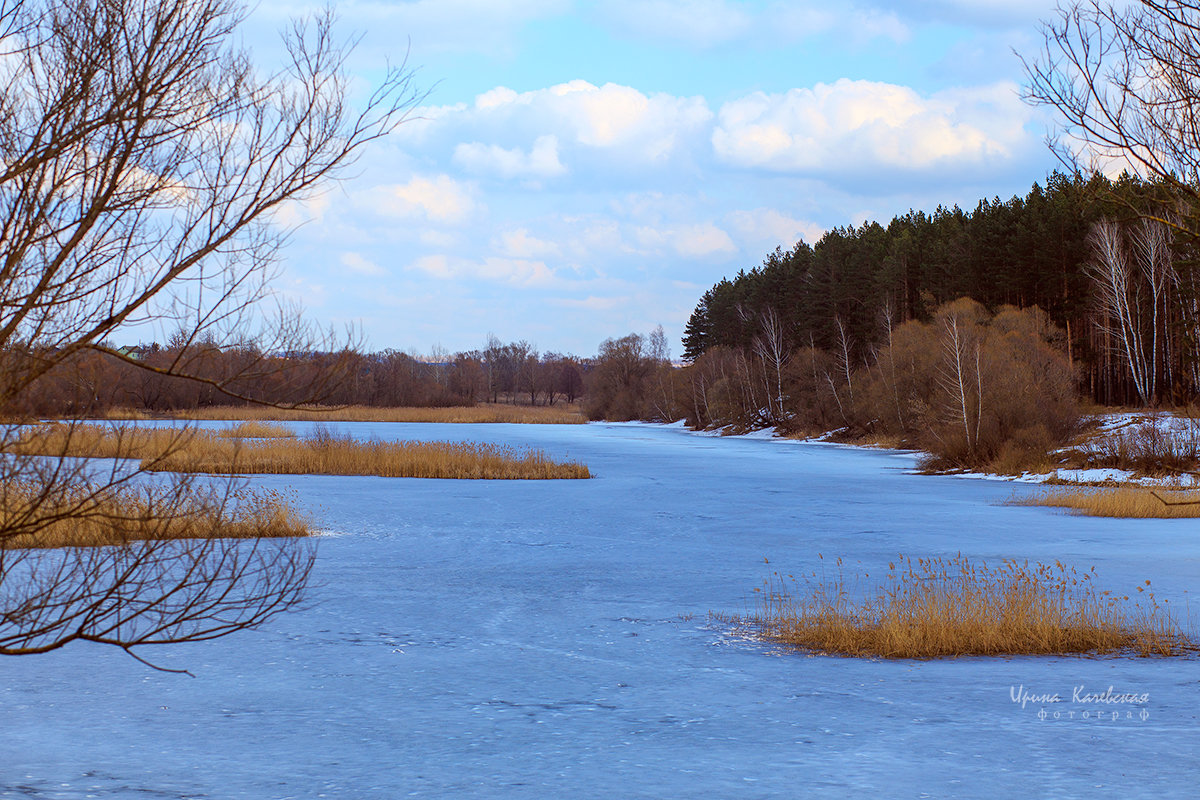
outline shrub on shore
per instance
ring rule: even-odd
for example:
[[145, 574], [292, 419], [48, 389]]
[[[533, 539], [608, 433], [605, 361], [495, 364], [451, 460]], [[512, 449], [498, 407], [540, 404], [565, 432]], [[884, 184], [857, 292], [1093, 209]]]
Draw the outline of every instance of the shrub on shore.
[[1093, 586], [1094, 569], [1083, 573], [1057, 562], [1052, 566], [1006, 560], [997, 568], [974, 564], [961, 555], [951, 559], [902, 559], [891, 564], [883, 584], [854, 601], [856, 587], [845, 579], [839, 558], [837, 578], [827, 582], [814, 573], [803, 588], [793, 577], [776, 574], [755, 591], [758, 605], [752, 613], [732, 620], [766, 640], [826, 654], [866, 657], [901, 658], [1095, 653], [1100, 654], [1175, 655], [1196, 649], [1165, 608], [1147, 589], [1149, 581], [1137, 590], [1143, 601], [1130, 609], [1127, 596], [1117, 597]]
[[1120, 469], [1151, 477], [1166, 477], [1195, 472], [1200, 465], [1200, 427], [1193, 418], [1179, 419], [1180, 425], [1171, 425], [1171, 417], [1164, 426], [1152, 418], [1144, 422], [1137, 422], [1123, 429], [1105, 432], [1096, 432], [1066, 454], [1071, 465], [1082, 469], [1101, 468]]
[[889, 345], [881, 350], [872, 369], [861, 370], [854, 414], [855, 427], [865, 432], [896, 432], [930, 454], [923, 465], [928, 469], [990, 468], [1012, 472], [1044, 464], [1048, 452], [1066, 441], [1078, 425], [1080, 415], [1070, 362], [1061, 346], [1061, 334], [1040, 310], [1003, 307], [994, 316], [976, 302], [963, 299], [940, 306], [930, 323], [911, 321], [896, 328]]

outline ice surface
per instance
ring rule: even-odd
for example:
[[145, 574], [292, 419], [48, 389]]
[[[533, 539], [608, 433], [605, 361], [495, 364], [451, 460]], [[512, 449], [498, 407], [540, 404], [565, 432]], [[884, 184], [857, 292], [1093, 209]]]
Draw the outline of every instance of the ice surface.
[[[47, 656], [1, 659], [0, 797], [66, 798], [755, 797], [1193, 797], [1200, 772], [1200, 660], [1037, 658], [886, 661], [804, 656], [744, 641], [707, 619], [708, 611], [742, 611], [753, 588], [774, 570], [796, 574], [820, 568], [818, 552], [873, 574], [898, 554], [1032, 559], [1097, 568], [1101, 585], [1125, 592], [1146, 578], [1175, 606], [1200, 584], [1200, 529], [1190, 520], [1104, 520], [1000, 503], [1025, 485], [914, 475], [912, 455], [746, 438], [705, 439], [668, 426], [591, 424], [586, 426], [362, 424], [337, 424], [361, 437], [482, 440], [537, 447], [586, 462], [597, 477], [590, 481], [484, 482], [313, 476], [252, 479], [256, 485], [295, 488], [334, 535], [321, 539], [312, 608], [276, 619], [268, 630], [145, 653], [167, 666], [189, 668], [197, 678], [154, 673], [116, 650], [78, 644]], [[1096, 708], [1070, 701], [1075, 687], [1149, 694], [1145, 705]], [[1021, 706], [1010, 699], [1011, 688], [1063, 697], [1062, 704]]]

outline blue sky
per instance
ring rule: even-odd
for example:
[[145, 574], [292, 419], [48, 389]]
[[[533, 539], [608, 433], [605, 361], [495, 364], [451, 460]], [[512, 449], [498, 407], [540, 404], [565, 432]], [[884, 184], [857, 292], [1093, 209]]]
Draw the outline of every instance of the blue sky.
[[[410, 2], [375, 0], [337, 4], [343, 31], [364, 35], [350, 63], [359, 87], [368, 87], [383, 63], [407, 56], [428, 96], [414, 118], [366, 154], [351, 179], [283, 215], [283, 223], [303, 222], [285, 252], [278, 292], [302, 301], [315, 321], [362, 330], [369, 349], [460, 350], [481, 347], [489, 331], [506, 340], [525, 339], [543, 350], [593, 354], [602, 340], [663, 325], [677, 355], [683, 326], [702, 292], [721, 277], [758, 265], [775, 246], [817, 240], [826, 229], [954, 202], [972, 208], [981, 197], [1022, 195], [1056, 165], [1044, 143], [1048, 120], [1019, 100], [1022, 69], [1013, 51], [1032, 53], [1039, 43], [1038, 21], [1053, 13], [1054, 0], [909, 0], [905, 2], [737, 2], [733, 0], [417, 0]], [[264, 0], [248, 19], [244, 38], [264, 67], [280, 56], [274, 33], [305, 3]]]

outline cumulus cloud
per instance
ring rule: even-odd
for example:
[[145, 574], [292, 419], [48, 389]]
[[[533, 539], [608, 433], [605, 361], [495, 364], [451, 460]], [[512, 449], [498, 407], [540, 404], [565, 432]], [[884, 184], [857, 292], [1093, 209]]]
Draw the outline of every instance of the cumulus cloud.
[[890, 8], [857, 7], [848, 3], [834, 6], [824, 2], [804, 3], [776, 3], [763, 14], [762, 29], [757, 35], [768, 40], [797, 41], [821, 35], [836, 35], [840, 41], [848, 41], [861, 46], [876, 39], [884, 39], [902, 43], [911, 39], [911, 28]]
[[564, 239], [568, 251], [579, 259], [595, 262], [597, 256], [609, 256], [615, 254], [627, 254], [634, 250], [625, 241], [620, 225], [616, 220], [598, 215], [584, 217], [564, 217], [563, 222], [570, 227]]
[[497, 257], [487, 257], [477, 260], [450, 256], [443, 254], [434, 254], [418, 258], [410, 265], [412, 269], [443, 280], [460, 280], [467, 279], [482, 280], [522, 287], [536, 287], [552, 285], [555, 280], [555, 272], [541, 260]]
[[998, 24], [1005, 24], [1026, 26], [1053, 15], [1058, 4], [1057, 0], [894, 0], [889, 2], [876, 2], [877, 5], [906, 17], [935, 22], [955, 22], [988, 27]]
[[832, 5], [821, 0], [782, 0], [758, 5], [728, 0], [610, 0], [594, 9], [593, 16], [598, 22], [619, 35], [660, 43], [669, 42], [703, 50], [733, 44], [789, 44], [823, 35], [835, 35], [842, 41], [862, 45], [877, 39], [905, 42], [911, 38], [911, 30], [890, 5], [863, 0]]
[[[702, 97], [679, 97], [662, 93], [646, 94], [634, 88], [611, 83], [599, 87], [581, 79], [522, 93], [500, 86], [477, 96], [472, 104], [420, 110], [421, 124], [403, 127], [399, 134], [422, 144], [448, 139], [465, 143], [455, 146], [454, 159], [462, 168], [506, 176], [552, 177], [572, 166], [565, 153], [568, 148], [588, 153], [583, 159], [589, 162], [599, 153], [612, 153], [615, 160], [642, 164], [668, 159], [686, 137], [703, 135], [714, 116]], [[527, 153], [522, 145], [531, 140], [535, 143]]]
[[276, 211], [274, 219], [279, 224], [286, 228], [291, 228], [311, 222], [318, 222], [322, 219], [329, 208], [331, 199], [329, 190], [306, 198], [290, 200], [280, 205]]
[[739, 38], [752, 28], [752, 17], [745, 9], [726, 0], [610, 0], [601, 5], [600, 18], [623, 33], [656, 40], [675, 40], [698, 46], [705, 47]]
[[372, 190], [368, 199], [375, 210], [386, 215], [401, 217], [423, 217], [431, 221], [446, 224], [456, 224], [465, 221], [473, 211], [476, 205], [472, 189], [445, 174], [433, 176], [414, 176], [408, 183], [380, 186]]
[[727, 218], [731, 228], [747, 241], [756, 244], [765, 244], [769, 247], [779, 245], [789, 248], [802, 239], [813, 244], [825, 233], [823, 227], [815, 223], [794, 218], [775, 209], [767, 208], [758, 208], [751, 210], [739, 210], [730, 213]]
[[342, 266], [351, 272], [360, 275], [376, 277], [388, 275], [387, 271], [373, 262], [356, 252], [344, 252], [339, 259]]
[[477, 142], [460, 144], [456, 147], [453, 158], [454, 162], [468, 172], [479, 174], [490, 174], [505, 178], [548, 178], [564, 174], [567, 170], [559, 160], [557, 136], [552, 135], [538, 136], [528, 154], [519, 148], [507, 149], [494, 145], [487, 145]]
[[626, 306], [632, 298], [628, 296], [602, 296], [590, 295], [584, 298], [553, 298], [549, 300], [549, 304], [568, 308], [582, 309], [591, 311], [610, 310]]
[[736, 166], [818, 175], [867, 172], [880, 169], [913, 172], [935, 168], [975, 167], [992, 160], [1009, 160], [1027, 141], [1022, 124], [1031, 114], [1021, 102], [1015, 86], [1007, 84], [978, 89], [946, 91], [924, 97], [906, 86], [842, 79], [832, 84], [818, 84], [810, 89], [794, 89], [784, 94], [756, 93], [723, 105], [711, 142], [718, 158]]
[[651, 249], [659, 249], [668, 248], [681, 256], [691, 258], [701, 258], [718, 255], [727, 255], [737, 252], [737, 248], [727, 233], [711, 222], [673, 225], [659, 228], [639, 227], [635, 232], [638, 242], [644, 247]]
[[[570, 6], [569, 0], [402, 0], [359, 0], [338, 6], [339, 20], [353, 30], [386, 30], [403, 32], [423, 52], [473, 52], [498, 55], [511, 53], [517, 43], [517, 34], [529, 23], [563, 14]], [[293, 0], [265, 0], [255, 6], [255, 16], [266, 22], [289, 20], [302, 10], [304, 5], [319, 7], [318, 3], [298, 3]]]
[[553, 242], [532, 236], [526, 228], [520, 228], [515, 230], [503, 231], [493, 243], [493, 249], [497, 250], [506, 256], [521, 259], [542, 258], [561, 254], [559, 246]]

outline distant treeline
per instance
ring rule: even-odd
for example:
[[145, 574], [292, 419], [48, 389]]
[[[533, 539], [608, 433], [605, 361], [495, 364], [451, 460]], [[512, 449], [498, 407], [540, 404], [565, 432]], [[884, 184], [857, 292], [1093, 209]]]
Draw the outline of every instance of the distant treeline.
[[1039, 464], [1076, 429], [1080, 396], [1105, 404], [1192, 403], [1200, 382], [1200, 277], [1196, 269], [1198, 214], [1176, 198], [1168, 184], [1055, 174], [1021, 199], [982, 201], [972, 212], [942, 207], [931, 215], [915, 210], [882, 224], [833, 229], [812, 246], [802, 242], [770, 254], [761, 266], [718, 283], [704, 294], [686, 326], [683, 369], [671, 369], [646, 337], [635, 335], [605, 342], [590, 374], [586, 411], [595, 418], [687, 419], [692, 427], [746, 429], [768, 426], [801, 433], [833, 430], [918, 447], [931, 453], [936, 466], [1014, 470]]
[[[764, 314], [776, 315], [786, 352], [809, 348], [846, 355], [853, 366], [868, 364], [890, 329], [910, 320], [930, 321], [941, 305], [966, 296], [993, 310], [1006, 306], [1041, 309], [1064, 333], [1064, 345], [1083, 394], [1104, 405], [1187, 400], [1197, 392], [1200, 352], [1195, 241], [1177, 234], [1170, 221], [1184, 212], [1170, 200], [1169, 188], [1126, 176], [1116, 181], [1055, 173], [1022, 198], [982, 200], [973, 211], [940, 207], [932, 214], [913, 210], [883, 225], [876, 222], [828, 231], [813, 247], [802, 241], [789, 250], [777, 249], [759, 267], [719, 282], [704, 294], [686, 326], [683, 355], [691, 362], [717, 345], [748, 351], [762, 335]], [[1147, 215], [1167, 223], [1143, 223]]]
[[[213, 342], [162, 345], [154, 343], [118, 348], [119, 357], [96, 351], [82, 351], [20, 392], [4, 412], [10, 416], [96, 416], [115, 408], [131, 408], [157, 413], [243, 403], [436, 407], [473, 405], [478, 402], [503, 402], [542, 405], [577, 402], [583, 392], [587, 361], [556, 353], [540, 353], [525, 341], [504, 344], [492, 336], [482, 350], [420, 357], [389, 350], [369, 354], [355, 351], [269, 354], [244, 347], [223, 347]], [[7, 353], [7, 361], [37, 362], [37, 353]], [[189, 378], [173, 377], [172, 373], [185, 373]]]
[[[663, 329], [604, 341], [593, 358], [539, 352], [526, 341], [503, 343], [492, 335], [481, 350], [419, 357], [393, 351], [267, 354], [208, 343], [150, 344], [114, 355], [85, 351], [32, 385], [7, 413], [44, 416], [97, 414], [116, 406], [163, 412], [243, 401], [382, 406], [444, 406], [502, 402], [542, 405], [579, 402], [590, 419], [686, 420], [696, 428], [774, 426], [786, 431], [814, 432], [835, 429], [926, 449], [942, 466], [1016, 468], [1045, 458], [1078, 424], [1080, 396], [1105, 404], [1191, 403], [1200, 384], [1200, 285], [1194, 236], [1200, 214], [1174, 199], [1168, 185], [1054, 173], [1022, 199], [983, 201], [970, 213], [956, 207], [827, 232], [813, 247], [803, 243], [770, 254], [761, 266], [720, 282], [705, 293], [686, 327], [683, 368], [673, 367]], [[37, 359], [37, 353], [8, 353], [6, 359]], [[200, 381], [169, 377], [170, 372], [184, 372]]]
[[1076, 428], [1079, 416], [1075, 385], [1060, 331], [1040, 310], [1004, 306], [994, 314], [973, 300], [963, 298], [935, 309], [929, 322], [910, 320], [895, 327], [863, 363], [856, 362], [845, 349], [833, 352], [811, 347], [784, 349], [777, 316], [767, 311], [764, 326], [749, 348], [714, 345], [681, 370], [656, 357], [645, 336], [633, 335], [604, 343], [591, 373], [585, 409], [592, 418], [667, 420], [684, 418], [695, 428], [755, 429], [768, 426], [799, 434], [841, 430], [846, 434], [927, 450], [938, 467], [989, 467], [1009, 471], [1037, 465]]

